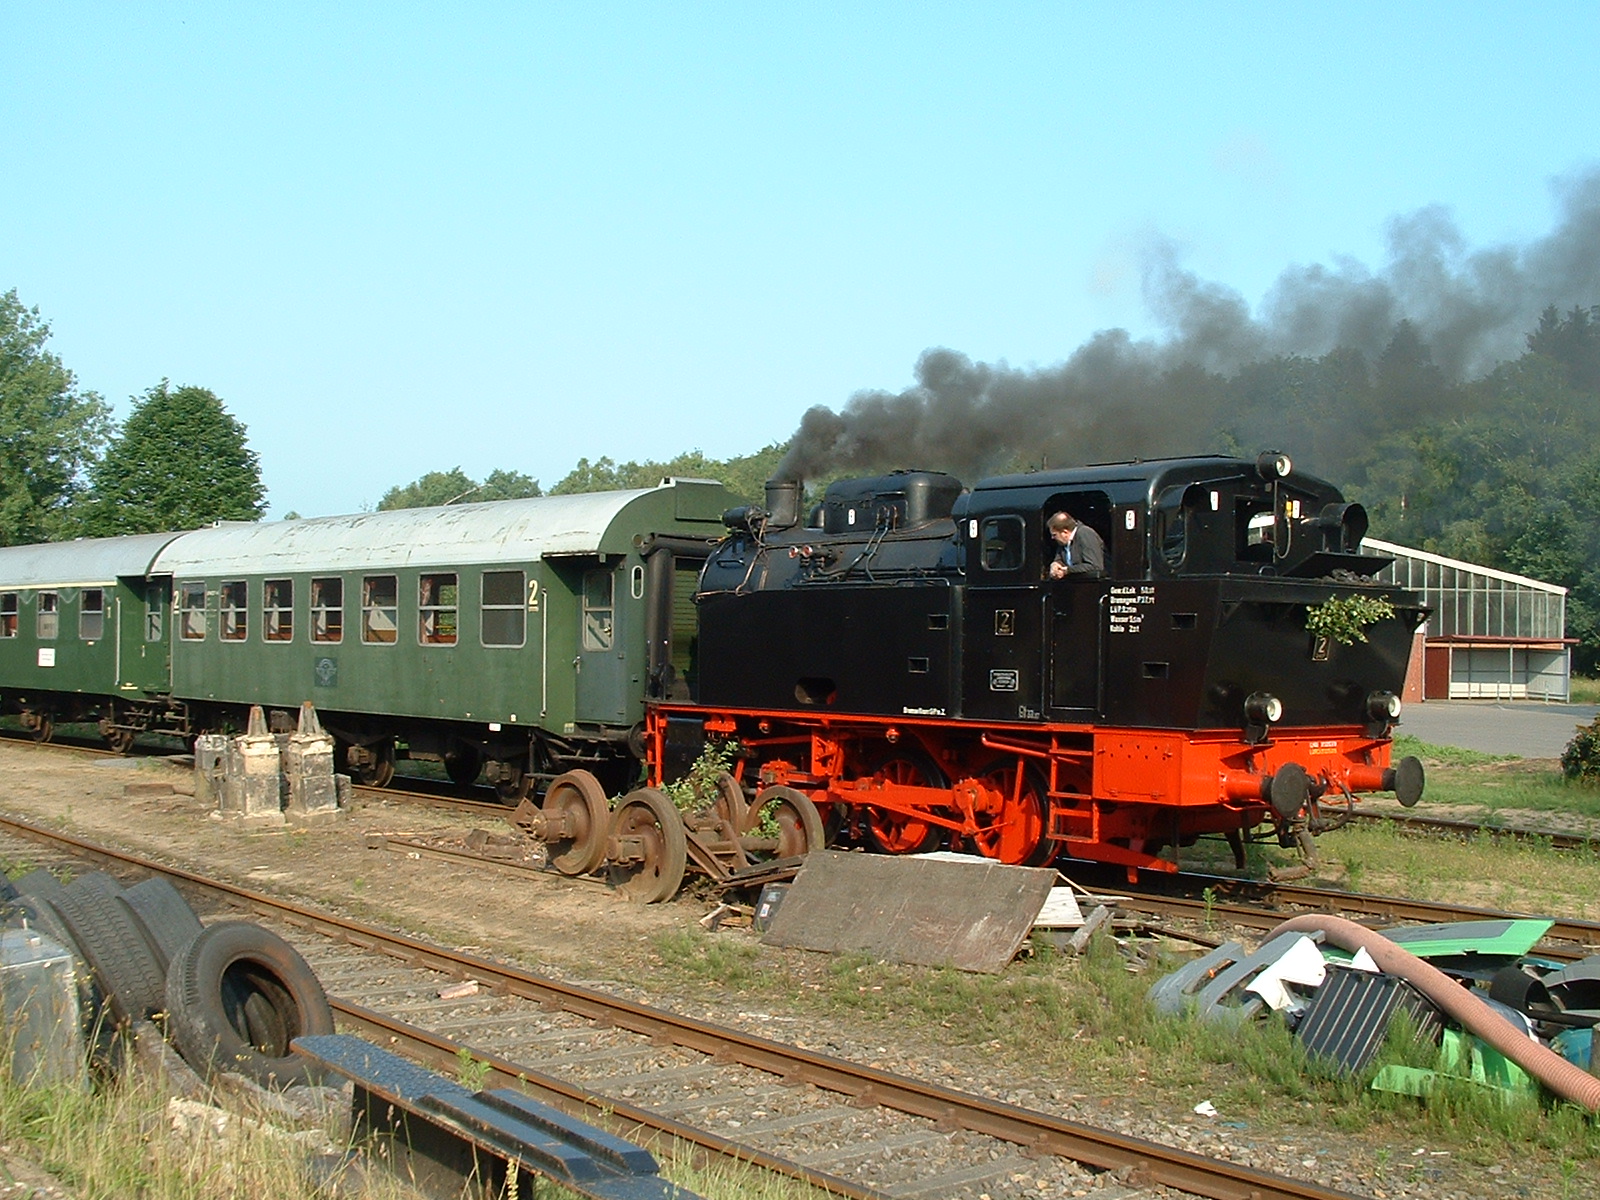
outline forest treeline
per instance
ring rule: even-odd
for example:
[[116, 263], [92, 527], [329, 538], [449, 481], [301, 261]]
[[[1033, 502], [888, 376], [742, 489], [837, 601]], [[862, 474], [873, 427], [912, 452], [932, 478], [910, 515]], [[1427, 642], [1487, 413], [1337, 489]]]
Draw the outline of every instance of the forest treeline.
[[[1600, 307], [1544, 311], [1520, 355], [1469, 381], [1449, 377], [1410, 322], [1401, 322], [1381, 354], [1340, 348], [1319, 357], [1279, 356], [1223, 372], [1177, 365], [1151, 381], [1143, 407], [1126, 415], [1131, 429], [1164, 412], [1168, 444], [1151, 452], [1211, 452], [1253, 455], [1263, 449], [1280, 449], [1368, 506], [1374, 536], [1566, 586], [1568, 635], [1579, 639], [1575, 666], [1590, 674], [1600, 662]], [[48, 326], [12, 292], [0, 295], [0, 544], [194, 527], [218, 519], [258, 519], [265, 503], [258, 464], [241, 425], [208, 389], [159, 383], [136, 399], [131, 416], [117, 427], [99, 396], [79, 389], [71, 372], [47, 349]], [[744, 499], [759, 501], [765, 480], [779, 472], [791, 445], [778, 442], [730, 459], [712, 459], [696, 449], [662, 460], [583, 459], [547, 491], [553, 494], [652, 486], [667, 476], [718, 478]], [[456, 466], [389, 489], [379, 509], [542, 495], [541, 482], [509, 467], [475, 481]], [[988, 473], [1065, 465], [1022, 452], [991, 460]], [[880, 461], [873, 468], [965, 469], [935, 450], [918, 452], [936, 461]], [[810, 470], [813, 492], [844, 470]], [[939, 366], [958, 356], [940, 350], [924, 357]]]

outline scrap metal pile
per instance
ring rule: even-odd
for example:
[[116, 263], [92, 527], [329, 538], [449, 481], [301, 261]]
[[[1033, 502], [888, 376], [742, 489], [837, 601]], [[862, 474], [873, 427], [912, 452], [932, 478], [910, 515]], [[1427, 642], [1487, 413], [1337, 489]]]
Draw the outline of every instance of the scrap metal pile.
[[1421, 1096], [1453, 1083], [1534, 1095], [1542, 1088], [1592, 1111], [1600, 1110], [1594, 1028], [1600, 1021], [1600, 954], [1565, 966], [1530, 953], [1553, 922], [1511, 919], [1422, 926], [1379, 933], [1342, 918], [1312, 914], [1284, 921], [1251, 953], [1232, 941], [1157, 981], [1148, 996], [1161, 1011], [1175, 1015], [1190, 1010], [1203, 1020], [1242, 1023], [1279, 1013], [1312, 1056], [1341, 1071], [1359, 1075], [1373, 1064], [1399, 1014], [1407, 1013], [1412, 1030], [1441, 1047], [1434, 1069], [1389, 1063], [1373, 1074], [1372, 1088]]

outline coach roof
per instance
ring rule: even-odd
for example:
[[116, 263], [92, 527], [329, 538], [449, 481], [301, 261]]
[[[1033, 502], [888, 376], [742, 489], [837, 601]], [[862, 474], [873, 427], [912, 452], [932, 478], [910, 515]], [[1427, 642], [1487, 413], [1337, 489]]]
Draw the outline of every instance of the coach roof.
[[[674, 524], [674, 492], [689, 486], [725, 494], [721, 486], [698, 481], [673, 481], [653, 489], [564, 495], [264, 523], [230, 523], [185, 534], [158, 557], [153, 572], [181, 577], [476, 564], [529, 561], [552, 555], [627, 552], [636, 533]], [[617, 522], [632, 506], [638, 509], [626, 523]]]
[[120, 577], [144, 577], [162, 548], [181, 535], [175, 533], [158, 533], [108, 538], [88, 539], [0, 548], [0, 588], [111, 585]]

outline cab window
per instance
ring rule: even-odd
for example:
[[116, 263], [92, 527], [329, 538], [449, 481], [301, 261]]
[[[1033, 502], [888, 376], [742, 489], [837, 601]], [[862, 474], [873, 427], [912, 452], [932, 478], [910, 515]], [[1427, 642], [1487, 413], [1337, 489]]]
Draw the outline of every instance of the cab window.
[[996, 571], [1012, 571], [1022, 567], [1024, 559], [1024, 529], [1022, 519], [1016, 516], [989, 517], [982, 522], [980, 530], [980, 562], [985, 570]]

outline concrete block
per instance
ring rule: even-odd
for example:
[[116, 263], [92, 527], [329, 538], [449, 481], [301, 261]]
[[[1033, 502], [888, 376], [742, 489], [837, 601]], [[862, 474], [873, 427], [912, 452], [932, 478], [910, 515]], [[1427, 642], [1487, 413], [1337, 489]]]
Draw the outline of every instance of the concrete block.
[[224, 761], [224, 783], [220, 810], [223, 816], [265, 823], [282, 822], [284, 788], [278, 739], [266, 731], [265, 718], [260, 706], [251, 709], [249, 732], [229, 740]]
[[228, 737], [222, 734], [201, 734], [196, 738], [194, 755], [195, 765], [195, 797], [213, 807], [218, 807], [221, 801]]

